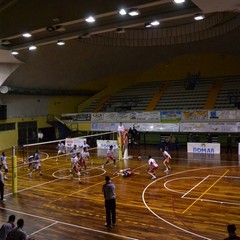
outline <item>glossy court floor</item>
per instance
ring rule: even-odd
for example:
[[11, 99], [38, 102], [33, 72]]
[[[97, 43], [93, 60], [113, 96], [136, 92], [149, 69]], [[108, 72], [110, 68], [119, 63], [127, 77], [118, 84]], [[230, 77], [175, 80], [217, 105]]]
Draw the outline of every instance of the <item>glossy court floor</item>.
[[[221, 155], [201, 154], [187, 154], [184, 147], [178, 151], [169, 151], [172, 156], [171, 164], [172, 170], [166, 175], [162, 162], [162, 157], [157, 146], [135, 146], [129, 150], [130, 159], [117, 162], [117, 168], [110, 164], [103, 170], [101, 166], [106, 160], [106, 150], [99, 151], [91, 150], [91, 157], [94, 161], [94, 165], [88, 164], [88, 174], [82, 174], [82, 183], [79, 184], [76, 176], [72, 181], [69, 174], [70, 157], [60, 156], [56, 162], [56, 146], [43, 146], [39, 148], [42, 163], [43, 177], [36, 171], [31, 178], [28, 173], [28, 164], [23, 163], [26, 159], [26, 155], [33, 153], [34, 149], [17, 149], [18, 163], [18, 181], [17, 194], [12, 194], [11, 172], [5, 182], [5, 202], [0, 204], [0, 222], [4, 223], [10, 214], [15, 214], [17, 218], [23, 218], [25, 222], [24, 230], [36, 239], [70, 239], [74, 240], [79, 239], [91, 240], [96, 239], [149, 239], [153, 240], [166, 239], [172, 240], [179, 239], [183, 240], [200, 239], [223, 239], [227, 236], [226, 229], [227, 224], [234, 223], [240, 231], [239, 207], [240, 203], [240, 179], [239, 158], [236, 147], [232, 153], [226, 154], [224, 148]], [[105, 175], [109, 175], [116, 186], [117, 200], [117, 226], [110, 229], [105, 228], [105, 213], [102, 187]], [[151, 176], [147, 172], [147, 163], [149, 154], [158, 161], [157, 180], [151, 180]], [[129, 167], [136, 173], [132, 176], [126, 178], [115, 174], [119, 169]], [[10, 173], [11, 171], [11, 151], [7, 152]]]

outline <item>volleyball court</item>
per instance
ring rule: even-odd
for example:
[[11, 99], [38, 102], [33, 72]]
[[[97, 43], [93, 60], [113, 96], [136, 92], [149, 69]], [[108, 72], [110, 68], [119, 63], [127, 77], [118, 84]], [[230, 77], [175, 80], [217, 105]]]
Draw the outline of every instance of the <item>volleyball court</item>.
[[[16, 148], [15, 153], [17, 157], [17, 166], [20, 171], [23, 172], [29, 173], [29, 177], [46, 175], [53, 176], [56, 178], [64, 178], [69, 179], [80, 178], [74, 173], [79, 171], [76, 168], [76, 164], [78, 153], [84, 158], [84, 165], [78, 167], [81, 167], [81, 178], [91, 177], [103, 173], [99, 169], [105, 164], [107, 156], [107, 151], [111, 145], [113, 147], [113, 151], [117, 161], [119, 156], [117, 136], [117, 132], [104, 132], [106, 133], [101, 133], [65, 139], [27, 144], [22, 147]], [[110, 160], [109, 165], [113, 164]]]

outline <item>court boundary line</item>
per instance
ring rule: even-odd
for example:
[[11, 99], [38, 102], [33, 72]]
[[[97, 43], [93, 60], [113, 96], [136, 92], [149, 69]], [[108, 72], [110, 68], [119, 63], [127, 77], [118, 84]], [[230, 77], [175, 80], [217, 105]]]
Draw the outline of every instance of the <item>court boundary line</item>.
[[[48, 226], [38, 230], [33, 233], [39, 232], [45, 229], [54, 225], [59, 224], [57, 223], [64, 225], [76, 228], [97, 233], [100, 233], [104, 235], [108, 235], [118, 237], [125, 239], [134, 240], [139, 240], [139, 239], [126, 236], [121, 235], [114, 233], [107, 232], [90, 228], [78, 225], [65, 222], [61, 221], [57, 221], [52, 219], [40, 216], [28, 213], [16, 210], [13, 210], [8, 208], [0, 207], [0, 209], [5, 210], [16, 213], [28, 216], [35, 218], [36, 218], [52, 222], [54, 223]], [[34, 234], [32, 233], [28, 235], [31, 236]]]
[[207, 240], [211, 240], [212, 239], [201, 235], [187, 230], [174, 224], [167, 220], [163, 218], [156, 213], [150, 208], [145, 200], [145, 194], [148, 188], [153, 184], [168, 177], [178, 175], [184, 173], [193, 172], [201, 170], [207, 170], [215, 168], [234, 168], [238, 167], [239, 169], [239, 165], [234, 165], [236, 166], [218, 166], [214, 167], [196, 168], [187, 170], [167, 175], [157, 179], [149, 183], [145, 188], [142, 193], [142, 200], [147, 209], [156, 217], [167, 224], [184, 232], [191, 235]]

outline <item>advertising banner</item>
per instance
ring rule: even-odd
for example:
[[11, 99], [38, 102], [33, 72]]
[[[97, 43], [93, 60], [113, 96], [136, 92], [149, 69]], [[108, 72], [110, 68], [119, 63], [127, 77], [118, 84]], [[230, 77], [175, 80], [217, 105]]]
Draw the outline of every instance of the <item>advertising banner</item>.
[[207, 110], [203, 111], [205, 110], [199, 111], [201, 110], [197, 111], [193, 110], [188, 110], [186, 111], [182, 111], [182, 120], [207, 120], [208, 118], [208, 112]]
[[[179, 130], [179, 123], [123, 123], [124, 128], [127, 129], [125, 128], [129, 129], [131, 127], [133, 130], [133, 127], [137, 129], [137, 131], [144, 132], [178, 132]], [[118, 128], [119, 123], [92, 123], [92, 131], [117, 131], [117, 126]]]
[[202, 153], [211, 154], [220, 154], [220, 144], [218, 143], [200, 143], [188, 142], [187, 145], [187, 152], [190, 153], [197, 153], [204, 154]]
[[66, 138], [65, 141], [65, 146], [67, 150], [68, 150], [72, 149], [74, 145], [76, 145], [78, 149], [79, 148], [83, 145], [83, 142], [87, 140], [85, 139], [87, 138]]
[[219, 111], [213, 110], [215, 111], [208, 111], [208, 118], [210, 119], [231, 120], [237, 119], [237, 111], [235, 110], [217, 110]]
[[161, 122], [180, 122], [182, 118], [182, 112], [180, 111], [162, 111], [161, 110], [160, 115]]
[[97, 148], [100, 149], [108, 149], [110, 146], [111, 144], [113, 147], [113, 149], [117, 149], [118, 147], [118, 145], [117, 140], [97, 140]]

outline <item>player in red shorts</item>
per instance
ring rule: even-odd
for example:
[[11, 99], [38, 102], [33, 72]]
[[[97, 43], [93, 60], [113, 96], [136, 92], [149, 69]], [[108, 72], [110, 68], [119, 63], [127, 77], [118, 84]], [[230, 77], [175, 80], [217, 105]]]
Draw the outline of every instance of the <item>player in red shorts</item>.
[[111, 144], [109, 148], [107, 151], [107, 161], [106, 162], [102, 167], [102, 168], [106, 167], [104, 166], [109, 163], [109, 160], [112, 160], [114, 163], [115, 168], [116, 166], [116, 161], [113, 151], [113, 147]]
[[150, 174], [152, 177], [152, 179], [156, 179], [156, 174], [155, 170], [158, 168], [158, 164], [156, 163], [155, 158], [154, 160], [150, 154], [148, 157], [149, 161], [148, 159], [148, 164], [149, 166], [147, 170], [148, 174]]
[[78, 151], [76, 158], [75, 156], [75, 159], [73, 167], [73, 172], [71, 177], [73, 180], [73, 176], [75, 172], [77, 174], [79, 183], [81, 183], [81, 181], [80, 177], [83, 166], [83, 160], [81, 155]]

